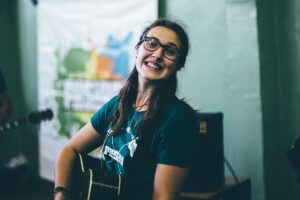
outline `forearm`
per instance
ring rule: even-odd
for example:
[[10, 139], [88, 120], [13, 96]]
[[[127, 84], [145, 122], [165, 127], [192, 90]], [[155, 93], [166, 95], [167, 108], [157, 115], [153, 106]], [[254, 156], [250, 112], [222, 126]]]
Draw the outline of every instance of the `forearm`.
[[175, 200], [179, 199], [180, 194], [179, 190], [177, 191], [168, 191], [168, 189], [164, 190], [166, 191], [161, 191], [159, 192], [157, 191], [153, 193], [152, 200]]
[[81, 129], [79, 131], [62, 149], [58, 155], [56, 162], [55, 169], [55, 186], [61, 186], [66, 188], [70, 188], [71, 182], [71, 178], [73, 167], [75, 163], [74, 163], [78, 153], [87, 153], [91, 151], [97, 147], [101, 144], [102, 139], [99, 134], [95, 131], [90, 123], [86, 125]]
[[[70, 190], [72, 181], [73, 174], [73, 170], [77, 157], [77, 153], [81, 153], [85, 154], [91, 151], [100, 145], [104, 138], [98, 134], [92, 126], [90, 122], [81, 129], [78, 132], [63, 148], [58, 155], [56, 162], [55, 169], [55, 187], [60, 187], [64, 188], [68, 191]], [[54, 200], [64, 200], [67, 198], [63, 198], [63, 192], [59, 191], [56, 196]]]
[[152, 200], [177, 200], [178, 198], [178, 196], [171, 194], [173, 195], [169, 194], [154, 194], [152, 198]]
[[76, 158], [76, 151], [73, 149], [67, 146], [66, 146], [60, 152], [56, 161], [55, 170], [55, 187], [59, 186], [63, 187], [67, 189], [70, 189], [74, 163]]
[[[73, 168], [76, 157], [76, 151], [70, 147], [69, 146], [65, 146], [61, 151], [58, 156], [56, 161], [55, 170], [55, 188], [57, 187], [61, 187], [66, 189], [66, 191], [70, 191], [72, 179]], [[65, 200], [69, 198], [64, 193], [60, 192], [55, 195], [54, 199], [57, 200]]]
[[152, 200], [175, 200], [179, 198], [181, 192], [185, 182], [188, 172], [188, 168], [183, 168], [170, 165], [160, 164], [158, 164], [156, 170], [155, 174], [154, 187]]

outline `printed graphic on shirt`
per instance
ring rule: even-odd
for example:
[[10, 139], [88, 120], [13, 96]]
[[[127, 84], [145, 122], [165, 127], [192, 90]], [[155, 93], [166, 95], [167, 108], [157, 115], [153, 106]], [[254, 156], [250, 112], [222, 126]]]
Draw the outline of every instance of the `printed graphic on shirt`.
[[[126, 173], [124, 166], [124, 161], [133, 157], [138, 144], [137, 142], [139, 138], [134, 135], [134, 131], [130, 128], [132, 127], [127, 127], [124, 131], [114, 136], [113, 136], [109, 134], [107, 135], [105, 140], [103, 150], [100, 155], [106, 164], [109, 170], [114, 171], [118, 172], [117, 173], [122, 175]], [[111, 133], [111, 129], [107, 131], [107, 133]]]
[[120, 152], [113, 149], [108, 146], [105, 146], [103, 154], [106, 155], [110, 156], [113, 159], [118, 162], [122, 165], [123, 165], [124, 157], [119, 153]]

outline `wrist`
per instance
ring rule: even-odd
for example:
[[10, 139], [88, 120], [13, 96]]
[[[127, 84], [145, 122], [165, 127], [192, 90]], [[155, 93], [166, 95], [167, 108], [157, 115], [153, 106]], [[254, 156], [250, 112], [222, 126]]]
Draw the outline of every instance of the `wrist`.
[[59, 186], [57, 187], [55, 187], [54, 190], [54, 199], [57, 200], [69, 200], [69, 192], [66, 188]]

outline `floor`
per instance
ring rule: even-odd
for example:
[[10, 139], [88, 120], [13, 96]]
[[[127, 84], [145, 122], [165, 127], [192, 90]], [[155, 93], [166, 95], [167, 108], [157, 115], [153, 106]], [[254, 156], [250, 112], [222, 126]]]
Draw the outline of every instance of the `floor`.
[[53, 183], [48, 182], [41, 180], [40, 180], [35, 183], [30, 183], [30, 182], [19, 184], [14, 184], [10, 183], [3, 186], [3, 182], [1, 185], [0, 190], [0, 200], [53, 200]]

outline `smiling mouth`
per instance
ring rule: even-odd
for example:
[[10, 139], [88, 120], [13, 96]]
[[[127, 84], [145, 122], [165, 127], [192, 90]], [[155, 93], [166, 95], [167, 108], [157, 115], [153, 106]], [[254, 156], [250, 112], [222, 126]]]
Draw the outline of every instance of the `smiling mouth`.
[[160, 70], [164, 69], [163, 68], [162, 65], [158, 64], [159, 63], [154, 63], [150, 61], [145, 61], [145, 65], [153, 69]]

